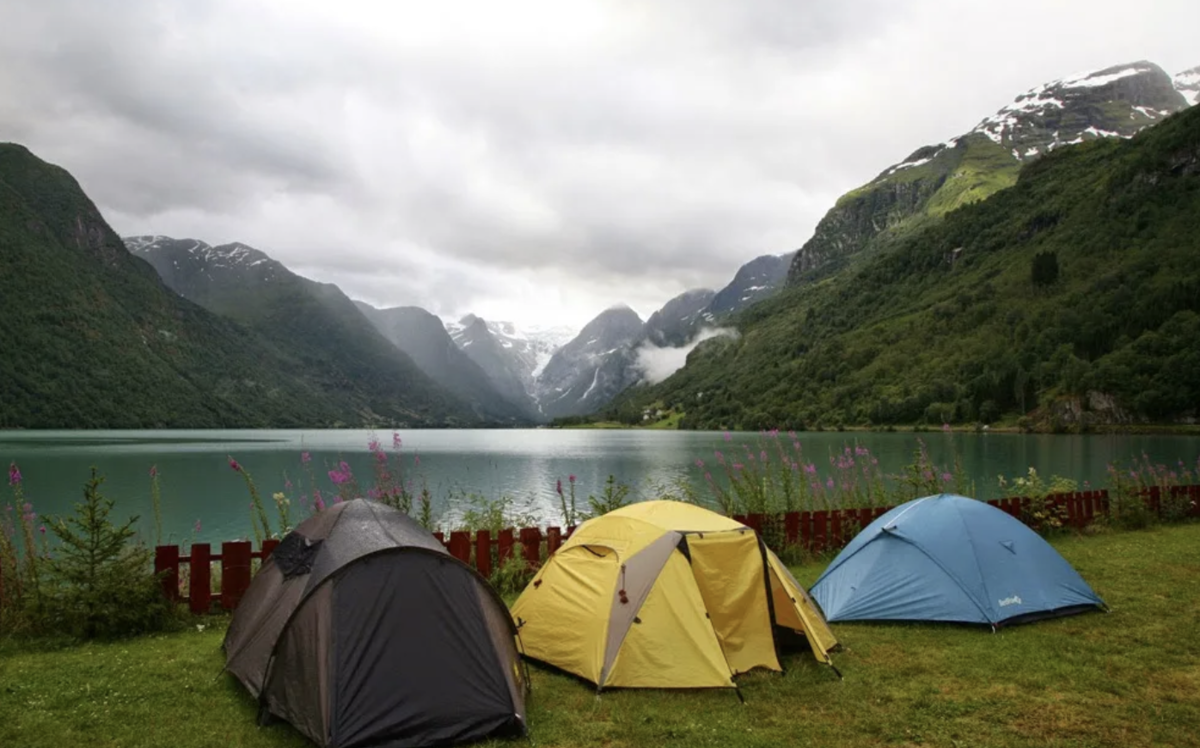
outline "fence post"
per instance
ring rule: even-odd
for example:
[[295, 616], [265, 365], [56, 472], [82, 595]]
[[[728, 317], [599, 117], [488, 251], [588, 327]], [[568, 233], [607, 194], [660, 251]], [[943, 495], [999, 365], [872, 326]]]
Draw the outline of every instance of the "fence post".
[[264, 563], [269, 558], [275, 549], [280, 544], [280, 540], [269, 538], [263, 540], [261, 546], [261, 559]]
[[761, 536], [763, 524], [763, 514], [753, 513], [746, 516], [746, 522], [745, 524], [757, 534]]
[[208, 613], [211, 603], [211, 552], [210, 545], [206, 543], [196, 543], [191, 546], [189, 566], [189, 606], [192, 613], [197, 615]]
[[172, 602], [178, 602], [180, 598], [178, 566], [180, 557], [179, 545], [161, 546], [155, 548], [155, 573], [159, 578], [162, 589], [167, 599]]
[[443, 532], [439, 531], [433, 534], [436, 540], [444, 546], [442, 547], [447, 547], [447, 545]]
[[450, 554], [459, 560], [469, 564], [470, 560], [470, 534], [466, 531], [454, 531], [450, 533], [449, 550]]
[[823, 552], [827, 549], [828, 533], [827, 529], [829, 514], [827, 510], [816, 510], [812, 514], [814, 529], [813, 536], [813, 544], [814, 552], [818, 553]]
[[522, 528], [519, 533], [520, 541], [523, 547], [523, 554], [527, 564], [532, 568], [537, 568], [540, 564], [540, 552], [541, 534], [538, 528], [534, 527], [532, 528]]
[[475, 543], [475, 557], [476, 567], [480, 574], [486, 578], [490, 577], [492, 569], [491, 548], [491, 542], [490, 531], [486, 529], [481, 529], [476, 532]]
[[234, 610], [250, 585], [251, 573], [252, 544], [248, 541], [222, 542], [221, 559], [221, 588], [220, 597], [222, 609]]
[[785, 537], [787, 545], [797, 545], [800, 541], [800, 513], [794, 511], [786, 514], [784, 519], [785, 529]]
[[561, 532], [560, 527], [547, 527], [547, 551], [548, 557], [553, 555], [562, 543]]
[[571, 525], [567, 527], [567, 528], [565, 533], [563, 537], [563, 541], [569, 540], [574, 533], [578, 526], [574, 525]]
[[812, 511], [801, 511], [798, 516], [799, 530], [799, 541], [803, 548], [808, 552], [813, 552], [812, 517]]
[[499, 531], [498, 538], [498, 557], [501, 565], [513, 555], [514, 534], [512, 528], [506, 528]]

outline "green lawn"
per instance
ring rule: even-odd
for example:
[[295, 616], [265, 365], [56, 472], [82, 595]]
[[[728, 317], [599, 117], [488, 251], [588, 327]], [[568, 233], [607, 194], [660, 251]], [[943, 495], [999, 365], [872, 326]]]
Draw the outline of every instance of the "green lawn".
[[[598, 697], [588, 685], [535, 667], [528, 719], [537, 746], [773, 746], [777, 745], [1094, 746], [1179, 746], [1200, 744], [1200, 525], [1060, 540], [1057, 545], [1113, 610], [1001, 630], [919, 625], [834, 625], [845, 650], [834, 655], [844, 681], [802, 652], [787, 657], [788, 674], [751, 673], [741, 679], [744, 705], [730, 691], [614, 691]], [[286, 725], [256, 727], [254, 703], [229, 676], [220, 675], [223, 620], [214, 618], [205, 629], [119, 642], [55, 648], [12, 642], [0, 642], [0, 747], [17, 748], [44, 746], [300, 746], [308, 743]], [[818, 564], [797, 569], [801, 582], [811, 584], [822, 568]]]

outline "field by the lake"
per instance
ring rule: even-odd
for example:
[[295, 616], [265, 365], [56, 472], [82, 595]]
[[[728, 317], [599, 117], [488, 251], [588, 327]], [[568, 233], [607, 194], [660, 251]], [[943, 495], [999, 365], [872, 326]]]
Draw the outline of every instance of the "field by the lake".
[[[1053, 543], [1113, 609], [1000, 630], [958, 626], [833, 624], [844, 649], [834, 655], [843, 681], [803, 651], [786, 657], [787, 674], [752, 673], [740, 678], [744, 706], [731, 691], [611, 691], [597, 697], [592, 686], [533, 665], [528, 717], [534, 746], [763, 746], [790, 745], [883, 746], [1188, 746], [1200, 741], [1200, 523], [1062, 539]], [[181, 632], [106, 643], [58, 646], [46, 641], [0, 640], [0, 747], [25, 748], [67, 746], [311, 746], [287, 724], [256, 727], [256, 703], [222, 668], [220, 645], [228, 619], [207, 617]], [[810, 585], [824, 567], [818, 564], [795, 568], [799, 581]], [[495, 745], [528, 745], [523, 740]]]

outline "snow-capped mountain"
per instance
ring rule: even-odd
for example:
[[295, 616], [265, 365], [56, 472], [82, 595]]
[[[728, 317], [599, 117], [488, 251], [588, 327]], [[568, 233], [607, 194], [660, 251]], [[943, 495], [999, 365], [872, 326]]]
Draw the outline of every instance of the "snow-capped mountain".
[[445, 322], [446, 330], [459, 348], [486, 373], [492, 384], [506, 399], [520, 403], [530, 417], [543, 418], [538, 408], [536, 379], [559, 348], [574, 336], [573, 330], [560, 326], [520, 328], [509, 322], [489, 322], [471, 313], [456, 322]]
[[556, 351], [536, 380], [536, 397], [539, 409], [545, 417], [551, 418], [588, 413], [611, 400], [617, 394], [638, 380], [639, 375], [633, 365], [636, 356], [634, 348], [644, 338], [643, 321], [632, 309], [624, 305], [617, 305], [606, 310], [586, 325], [576, 337]]
[[644, 336], [652, 345], [660, 347], [669, 347], [680, 346], [688, 342], [697, 326], [703, 322], [703, 317], [716, 293], [709, 289], [692, 289], [670, 300], [659, 310], [653, 313], [646, 322], [644, 329]]
[[464, 351], [457, 346], [438, 317], [420, 307], [399, 307], [380, 309], [356, 300], [356, 306], [384, 337], [412, 358], [424, 373], [479, 411], [496, 418], [527, 422], [534, 419], [536, 414], [524, 392], [520, 391], [508, 395], [501, 393], [484, 370]]
[[1173, 78], [1155, 64], [1141, 61], [1065, 77], [1030, 89], [968, 132], [944, 142], [919, 148], [902, 161], [884, 170], [873, 181], [842, 196], [816, 227], [813, 237], [798, 251], [789, 268], [788, 284], [806, 283], [842, 268], [860, 253], [883, 248], [889, 237], [918, 221], [936, 219], [961, 206], [982, 199], [1015, 183], [1024, 163], [1057, 148], [1098, 138], [1128, 138], [1189, 105], [1186, 95], [1200, 75], [1194, 69]]
[[782, 255], [766, 255], [758, 257], [743, 265], [736, 273], [731, 282], [715, 294], [703, 315], [706, 321], [712, 322], [717, 321], [720, 317], [745, 308], [771, 295], [784, 285], [795, 252]]
[[1200, 103], [1200, 65], [1176, 75], [1173, 80], [1174, 87], [1185, 99], [1189, 105], [1193, 106]]
[[[1177, 89], [1177, 83], [1158, 66], [1141, 60], [1135, 63], [1070, 76], [1035, 87], [1017, 96], [1015, 101], [983, 120], [970, 132], [980, 133], [1009, 150], [1015, 159], [1023, 161], [1062, 146], [1102, 137], [1131, 137], [1140, 130], [1187, 106], [1189, 102]], [[952, 139], [942, 147], [952, 149], [958, 139]], [[918, 164], [909, 162], [896, 168], [906, 168]]]

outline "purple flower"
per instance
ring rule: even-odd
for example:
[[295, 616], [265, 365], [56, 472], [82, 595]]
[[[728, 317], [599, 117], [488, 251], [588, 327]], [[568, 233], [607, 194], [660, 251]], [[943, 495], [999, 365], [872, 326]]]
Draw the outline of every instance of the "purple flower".
[[942, 472], [941, 478], [944, 483], [948, 483], [952, 480], [953, 476], [948, 472]]
[[735, 462], [732, 465], [733, 470], [738, 471], [742, 470], [744, 466], [740, 463]]
[[723, 435], [724, 441], [728, 442], [732, 440], [732, 436], [730, 432], [729, 431], [725, 431]]
[[563, 489], [561, 479], [556, 480], [556, 491], [561, 498], [563, 495]]
[[815, 464], [810, 462], [804, 468], [806, 473], [811, 475], [815, 475], [817, 471]]
[[705, 472], [704, 476], [706, 481], [710, 482], [714, 481], [710, 472]]
[[151, 478], [156, 478], [158, 474], [156, 465], [154, 465], [149, 469], [149, 474]]
[[199, 534], [201, 531], [201, 522], [198, 518], [194, 524], [193, 531], [194, 533]]
[[19, 485], [22, 481], [22, 476], [20, 471], [15, 462], [11, 462], [9, 469], [9, 480], [10, 486], [14, 486]]
[[951, 428], [949, 424], [947, 423], [943, 423], [942, 428], [943, 432], [950, 432]]
[[381, 447], [380, 442], [375, 438], [373, 437], [369, 439], [368, 444], [369, 451], [374, 452], [380, 451]]
[[703, 469], [704, 465], [704, 463], [702, 459], [697, 458], [695, 461], [695, 466], [696, 464], [697, 468]]
[[574, 484], [576, 481], [576, 475], [572, 474], [570, 474], [568, 478], [569, 482], [569, 483]]
[[236, 472], [241, 472], [242, 469], [235, 459], [230, 456], [228, 460], [230, 468]]
[[420, 459], [419, 455], [414, 455], [414, 465], [419, 467], [420, 463]]
[[317, 494], [314, 504], [318, 512], [325, 510], [325, 504], [322, 498]]
[[826, 488], [832, 490], [834, 487], [834, 482], [832, 478], [828, 478], [826, 482]]
[[328, 472], [329, 479], [336, 485], [341, 485], [349, 480], [349, 476], [341, 471], [336, 470], [332, 470]]
[[285, 489], [289, 490], [293, 488], [293, 485], [290, 480], [285, 478]]
[[46, 531], [46, 528], [44, 524], [39, 527], [39, 530], [40, 534], [45, 535]]
[[300, 458], [302, 463], [306, 463], [310, 462], [311, 458], [311, 454], [308, 452], [302, 452]]

